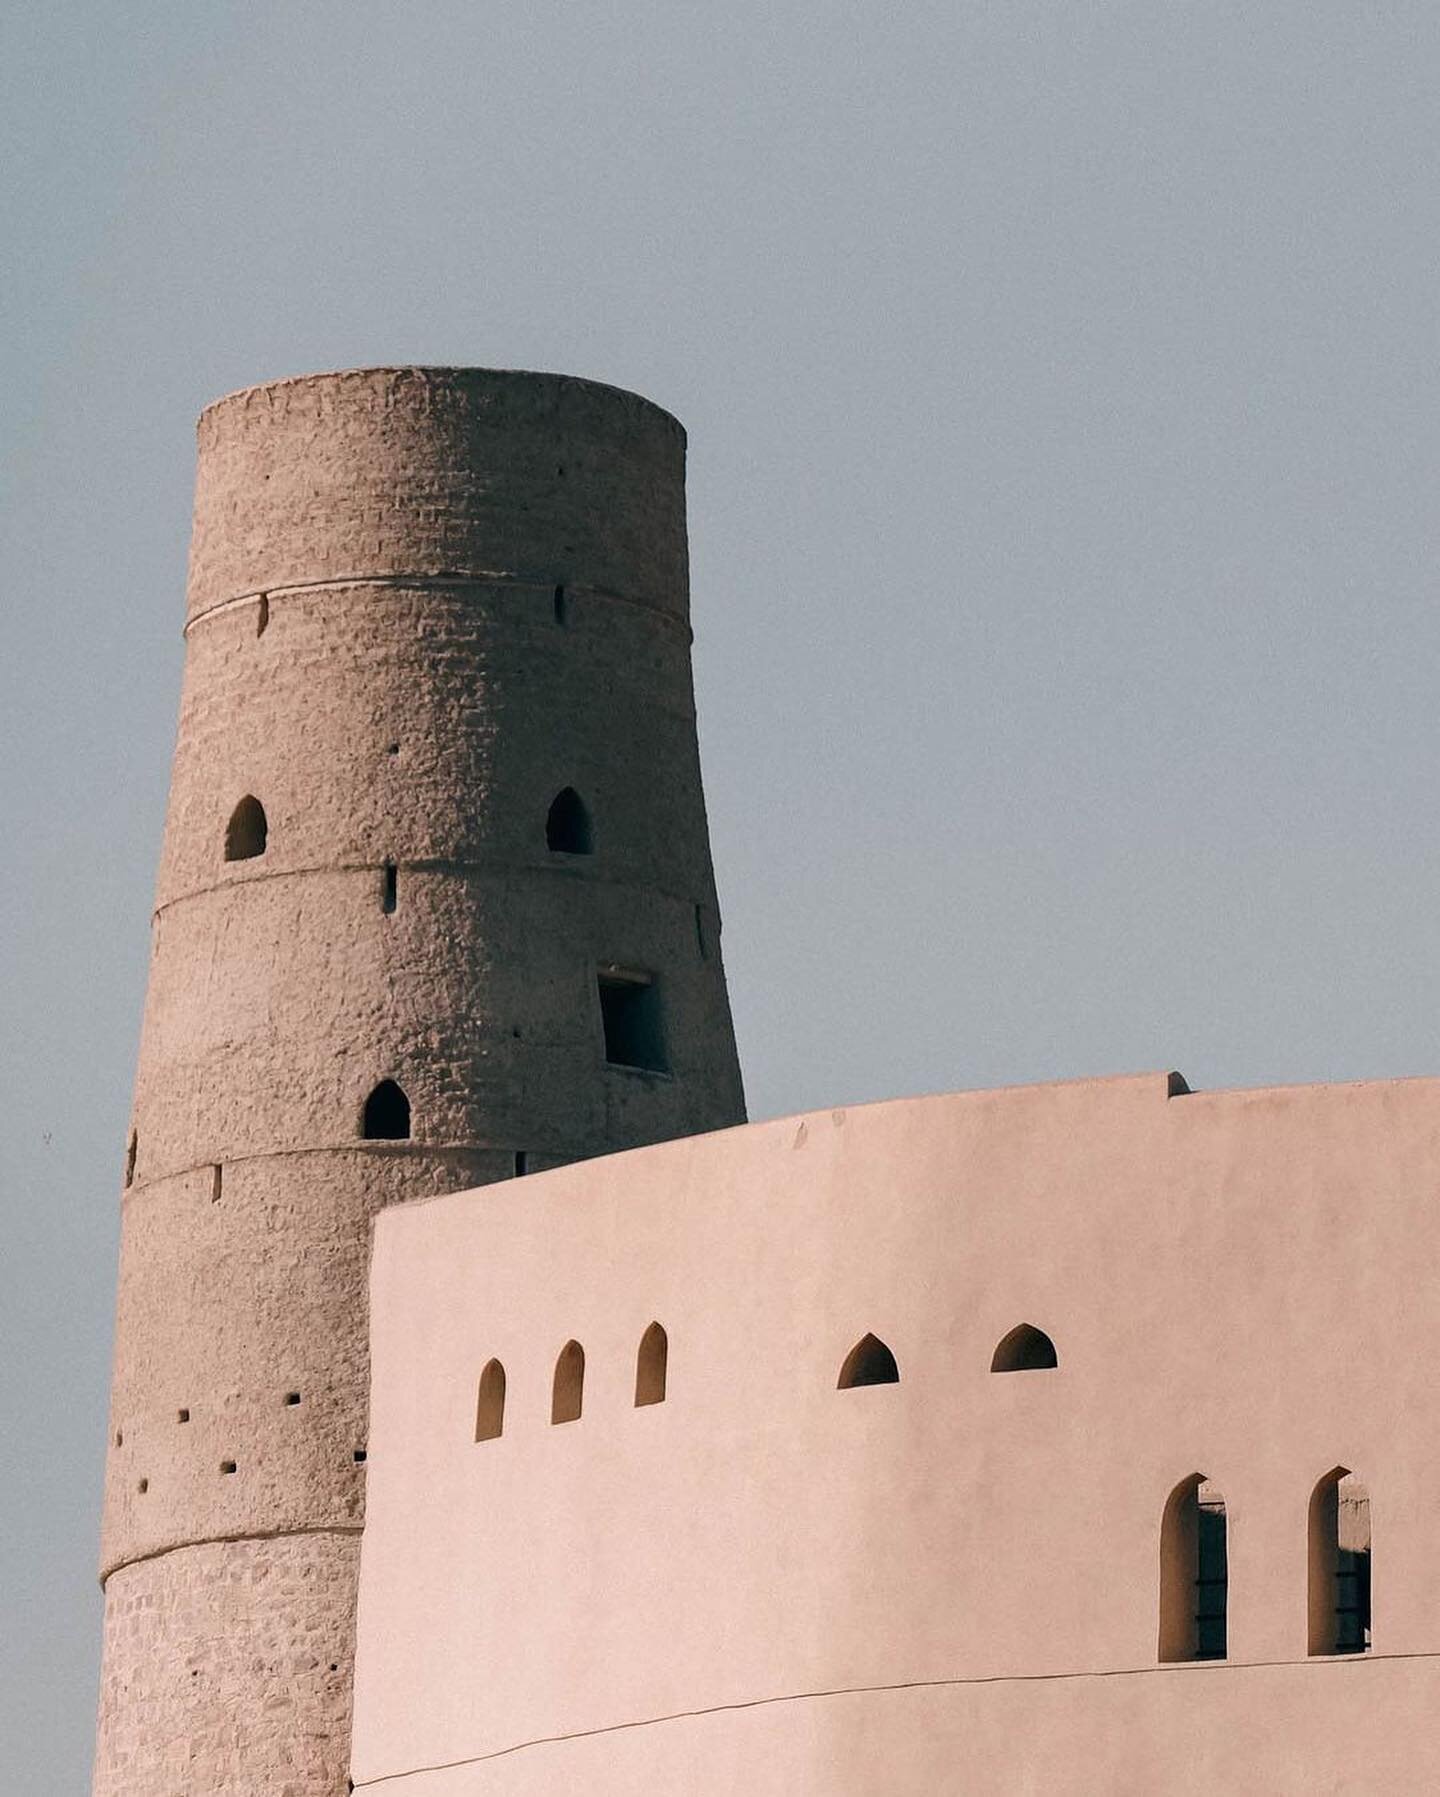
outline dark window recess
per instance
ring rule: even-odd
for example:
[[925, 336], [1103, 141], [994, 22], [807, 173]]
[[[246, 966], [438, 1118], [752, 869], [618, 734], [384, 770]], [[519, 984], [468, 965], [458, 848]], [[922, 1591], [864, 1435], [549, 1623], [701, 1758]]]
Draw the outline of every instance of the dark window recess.
[[708, 948], [703, 907], [697, 903], [694, 908], [695, 930], [698, 950], [702, 959], [708, 958]]
[[514, 1154], [514, 1176], [519, 1177], [525, 1176], [528, 1172], [528, 1152], [523, 1150], [517, 1150]]
[[899, 1382], [898, 1367], [893, 1353], [885, 1343], [872, 1334], [867, 1333], [850, 1351], [842, 1365], [837, 1382], [837, 1389], [847, 1389], [862, 1386]]
[[221, 1475], [227, 1475], [234, 1474], [237, 1469], [237, 1465], [235, 1461], [231, 1460], [221, 1461], [220, 1468]]
[[1227, 1648], [1228, 1569], [1226, 1515], [1223, 1500], [1206, 1501], [1203, 1497], [1197, 1505], [1197, 1567], [1195, 1583], [1195, 1659], [1226, 1659]]
[[230, 818], [225, 835], [224, 857], [227, 862], [259, 857], [265, 853], [268, 839], [268, 825], [264, 808], [253, 795], [246, 795], [238, 803]]
[[1030, 1324], [1020, 1324], [1006, 1335], [997, 1346], [992, 1357], [991, 1372], [1052, 1369], [1058, 1366], [1058, 1357], [1052, 1340], [1045, 1332]]
[[386, 862], [383, 868], [382, 891], [382, 911], [386, 914], [392, 914], [396, 911], [398, 899], [398, 870], [394, 863]]
[[138, 1148], [138, 1132], [132, 1128], [128, 1139], [126, 1151], [124, 1177], [124, 1185], [127, 1190], [133, 1185]]
[[1161, 1532], [1159, 1660], [1163, 1663], [1227, 1658], [1228, 1562], [1226, 1509], [1222, 1494], [1198, 1472], [1183, 1480], [1172, 1492], [1162, 1515]]
[[362, 1127], [362, 1138], [368, 1140], [408, 1140], [411, 1133], [411, 1116], [409, 1100], [403, 1090], [392, 1080], [386, 1079], [376, 1086], [367, 1099], [364, 1108]]
[[301, 1394], [297, 1391], [290, 1391], [285, 1396], [284, 1402], [287, 1407], [299, 1406], [301, 1400]]
[[550, 851], [579, 855], [593, 854], [593, 834], [589, 811], [575, 789], [568, 787], [557, 794], [549, 809], [546, 824], [547, 847]]
[[1362, 1654], [1371, 1650], [1371, 1534], [1369, 1493], [1363, 1482], [1347, 1469], [1336, 1468], [1316, 1485], [1310, 1504], [1310, 1654]]
[[270, 621], [270, 608], [268, 595], [262, 594], [258, 597], [257, 608], [256, 634], [257, 638], [264, 634]]
[[554, 620], [557, 625], [564, 627], [568, 622], [569, 604], [566, 588], [562, 585], [556, 585], [553, 591], [553, 610]]
[[600, 971], [597, 977], [603, 1026], [605, 1059], [611, 1065], [664, 1073], [668, 1071], [658, 987], [649, 977]]
[[221, 1163], [216, 1163], [212, 1166], [210, 1199], [213, 1204], [221, 1201], [223, 1189], [223, 1175]]
[[181, 1424], [185, 1424], [189, 1423], [191, 1416], [189, 1408], [181, 1408], [177, 1413], [177, 1422]]
[[506, 1384], [505, 1368], [497, 1359], [491, 1359], [482, 1371], [478, 1393], [475, 1438], [476, 1442], [498, 1438], [502, 1435]]
[[634, 1406], [640, 1407], [664, 1402], [666, 1396], [668, 1349], [668, 1338], [663, 1326], [657, 1321], [651, 1323], [642, 1336], [637, 1355]]
[[355, 1464], [365, 1464], [367, 1460], [367, 1450], [362, 1448], [354, 1450], [353, 1459]]
[[552, 1424], [560, 1424], [580, 1419], [582, 1413], [585, 1360], [583, 1348], [577, 1341], [571, 1340], [562, 1350], [556, 1364], [552, 1389]]

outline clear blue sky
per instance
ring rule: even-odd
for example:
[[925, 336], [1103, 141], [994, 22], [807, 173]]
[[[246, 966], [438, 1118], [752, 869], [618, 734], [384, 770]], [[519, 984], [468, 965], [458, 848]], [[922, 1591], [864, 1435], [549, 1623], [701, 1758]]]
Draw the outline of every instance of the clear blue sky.
[[121, 1161], [176, 698], [195, 412], [235, 385], [323, 367], [415, 360], [561, 369], [640, 389], [689, 427], [696, 669], [727, 960], [753, 1115], [915, 1091], [1174, 1066], [1203, 1086], [1392, 1076], [1440, 1069], [1436, 544], [1440, 8], [1328, 0], [826, 4], [276, 0], [46, 0], [0, 24], [0, 181], [3, 185], [3, 780], [0, 1395], [6, 1477], [0, 1491], [0, 1789], [65, 1797], [86, 1783], [100, 1618], [94, 1578]]

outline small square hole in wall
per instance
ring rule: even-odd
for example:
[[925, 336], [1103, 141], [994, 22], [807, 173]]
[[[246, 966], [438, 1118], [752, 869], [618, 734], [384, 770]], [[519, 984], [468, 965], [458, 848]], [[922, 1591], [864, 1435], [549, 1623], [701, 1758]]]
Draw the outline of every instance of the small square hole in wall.
[[301, 1394], [298, 1390], [285, 1393], [284, 1404], [288, 1407], [298, 1406], [301, 1401]]
[[180, 1408], [177, 1413], [177, 1423], [181, 1424], [185, 1424], [189, 1423], [191, 1416], [189, 1408]]
[[367, 1451], [363, 1448], [354, 1450], [353, 1459], [357, 1465], [366, 1463], [367, 1459]]
[[605, 1060], [608, 1064], [662, 1073], [668, 1071], [658, 986], [650, 975], [602, 968], [597, 975], [604, 1039]]
[[235, 1473], [237, 1469], [237, 1463], [232, 1460], [228, 1460], [220, 1462], [220, 1470], [221, 1474], [229, 1475]]
[[149, 1485], [148, 1478], [141, 1478], [138, 1482], [137, 1486], [137, 1490], [142, 1496], [148, 1492]]

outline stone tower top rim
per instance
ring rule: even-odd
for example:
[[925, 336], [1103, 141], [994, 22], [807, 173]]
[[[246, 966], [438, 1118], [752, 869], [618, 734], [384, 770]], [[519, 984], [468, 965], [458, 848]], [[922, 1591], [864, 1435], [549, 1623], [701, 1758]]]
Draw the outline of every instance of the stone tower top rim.
[[482, 383], [539, 383], [588, 390], [599, 395], [612, 395], [627, 403], [639, 404], [668, 422], [685, 439], [685, 428], [675, 414], [640, 392], [588, 377], [553, 371], [451, 364], [398, 363], [356, 366], [277, 377], [233, 389], [208, 402], [197, 415], [197, 428], [212, 414], [230, 406], [244, 404], [260, 394], [291, 388], [409, 376], [437, 386], [461, 386]]

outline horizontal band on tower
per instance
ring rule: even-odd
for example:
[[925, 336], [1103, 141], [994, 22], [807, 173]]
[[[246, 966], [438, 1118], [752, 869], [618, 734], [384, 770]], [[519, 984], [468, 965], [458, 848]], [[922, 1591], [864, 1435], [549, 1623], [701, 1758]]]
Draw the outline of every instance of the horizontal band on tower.
[[[514, 1142], [470, 1141], [433, 1142], [415, 1138], [398, 1139], [353, 1137], [346, 1140], [279, 1149], [231, 1153], [205, 1158], [137, 1180], [122, 1191], [122, 1207], [131, 1204], [145, 1192], [216, 1168], [279, 1162], [323, 1155], [360, 1154], [370, 1158], [393, 1159], [424, 1157], [442, 1159], [451, 1155], [494, 1154], [512, 1155], [518, 1147]], [[592, 1157], [589, 1150], [568, 1151], [557, 1145], [554, 1159], [564, 1164]], [[668, 1081], [669, 1075], [635, 1068], [610, 1068], [615, 1073]], [[526, 1143], [526, 1152], [539, 1155], [547, 1152]], [[487, 1183], [504, 1184], [502, 1178]], [[458, 1189], [481, 1189], [477, 1186]]]
[[[349, 575], [302, 582], [282, 583], [241, 592], [190, 614], [182, 628], [182, 637], [188, 637], [194, 626], [217, 615], [246, 604], [285, 595], [332, 589], [375, 587], [405, 591], [478, 586], [528, 587], [543, 594], [555, 583], [501, 570], [408, 574]], [[669, 628], [683, 630], [686, 643], [693, 642], [693, 631], [687, 620], [659, 605], [610, 589], [568, 582], [559, 583], [572, 598], [596, 599], [629, 606], [648, 613]]]
[[110, 1578], [123, 1571], [184, 1551], [211, 1546], [322, 1536], [358, 1537], [363, 1531], [363, 1522], [352, 1525], [336, 1524], [320, 1524], [308, 1527], [251, 1530], [200, 1536], [175, 1542], [116, 1560], [101, 1567], [99, 1580], [102, 1590]]
[[[152, 922], [159, 921], [165, 914], [179, 905], [249, 885], [281, 880], [343, 874], [380, 875], [388, 865], [398, 872], [512, 879], [527, 872], [543, 878], [559, 877], [582, 881], [587, 885], [632, 891], [687, 907], [702, 902], [691, 894], [658, 885], [610, 877], [596, 872], [590, 863], [581, 868], [566, 862], [541, 862], [538, 858], [502, 864], [447, 858], [424, 858], [386, 862], [336, 862], [235, 874], [230, 878], [186, 891], [164, 901], [152, 910]], [[722, 928], [718, 910], [713, 917], [713, 931], [718, 938]], [[230, 862], [225, 866], [241, 868], [245, 862]]]

